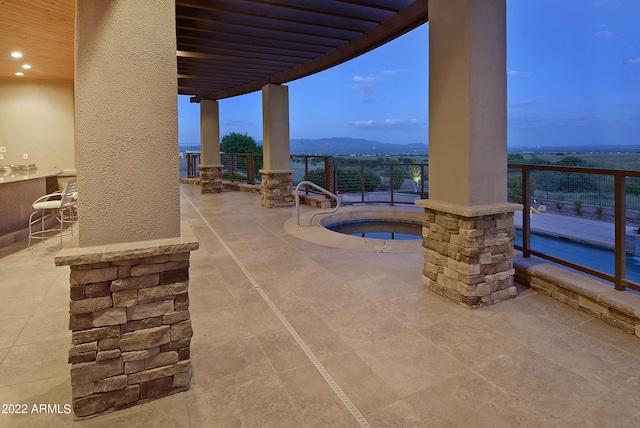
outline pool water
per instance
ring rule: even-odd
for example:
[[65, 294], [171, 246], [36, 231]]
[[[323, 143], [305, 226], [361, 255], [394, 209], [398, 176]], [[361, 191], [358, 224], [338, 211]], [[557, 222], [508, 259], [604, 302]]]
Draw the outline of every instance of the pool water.
[[340, 233], [360, 237], [391, 240], [415, 240], [422, 239], [422, 224], [408, 221], [396, 220], [366, 219], [359, 219], [334, 223], [324, 226], [328, 229]]
[[[535, 233], [531, 233], [531, 248], [538, 251], [548, 254], [613, 275], [615, 270], [615, 254], [613, 249], [574, 240], [558, 237]], [[640, 259], [634, 256], [628, 255], [626, 259], [626, 279], [636, 282], [640, 282]], [[522, 234], [520, 230], [516, 230], [516, 237], [514, 244], [522, 245]]]

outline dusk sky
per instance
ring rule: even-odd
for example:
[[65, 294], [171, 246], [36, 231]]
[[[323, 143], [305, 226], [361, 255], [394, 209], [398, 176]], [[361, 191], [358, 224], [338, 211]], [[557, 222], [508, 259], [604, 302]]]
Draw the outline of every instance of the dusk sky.
[[[508, 147], [513, 149], [519, 146], [618, 145], [640, 144], [640, 0], [507, 0]], [[371, 52], [321, 73], [289, 83], [291, 138], [353, 137], [394, 144], [428, 143], [428, 23]], [[221, 136], [233, 132], [246, 133], [258, 140], [262, 140], [261, 92], [220, 100]], [[199, 105], [189, 103], [189, 97], [179, 96], [179, 142], [184, 143], [199, 142]]]

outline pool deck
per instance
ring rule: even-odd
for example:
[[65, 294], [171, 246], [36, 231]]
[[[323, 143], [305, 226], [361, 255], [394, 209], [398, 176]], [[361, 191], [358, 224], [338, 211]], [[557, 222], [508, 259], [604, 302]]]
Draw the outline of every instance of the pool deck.
[[[197, 186], [181, 185], [181, 213], [200, 241], [200, 249], [191, 254], [190, 303], [194, 335], [191, 348], [193, 375], [189, 391], [81, 422], [66, 414], [0, 414], [0, 426], [57, 427], [167, 426], [178, 427], [359, 427], [515, 427], [635, 427], [640, 419], [640, 339], [520, 285], [517, 298], [471, 311], [425, 289], [422, 283], [423, 251], [399, 253], [363, 251], [319, 244], [290, 234], [284, 224], [295, 216], [295, 208], [261, 209], [260, 196], [240, 191], [201, 195]], [[67, 354], [70, 342], [68, 327], [69, 268], [53, 265], [59, 242], [55, 237], [27, 250], [24, 242], [0, 250], [0, 292], [2, 331], [0, 338], [0, 403], [68, 404], [72, 401]], [[303, 206], [305, 215], [315, 209]]]

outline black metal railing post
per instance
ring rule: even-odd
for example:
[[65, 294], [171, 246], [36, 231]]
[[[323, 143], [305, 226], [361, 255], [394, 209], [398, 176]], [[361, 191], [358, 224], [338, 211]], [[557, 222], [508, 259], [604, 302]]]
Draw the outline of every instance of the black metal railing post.
[[614, 186], [615, 200], [614, 204], [615, 244], [615, 263], [614, 284], [616, 290], [625, 290], [623, 283], [626, 277], [626, 176], [620, 173], [614, 174]]
[[522, 184], [522, 201], [523, 205], [522, 220], [522, 244], [523, 248], [522, 250], [523, 256], [527, 258], [531, 256], [530, 249], [531, 229], [530, 225], [531, 213], [531, 198], [529, 182], [531, 176], [529, 168], [523, 167], [521, 176]]
[[255, 172], [256, 156], [258, 155], [247, 155], [246, 162], [246, 170], [247, 184], [251, 185], [255, 184]]
[[365, 200], [365, 185], [364, 170], [364, 166], [362, 163], [360, 166], [360, 171], [361, 191], [361, 200], [364, 204]]
[[392, 163], [390, 166], [390, 205], [393, 206], [394, 204], [394, 189], [395, 185], [394, 174], [394, 166]]

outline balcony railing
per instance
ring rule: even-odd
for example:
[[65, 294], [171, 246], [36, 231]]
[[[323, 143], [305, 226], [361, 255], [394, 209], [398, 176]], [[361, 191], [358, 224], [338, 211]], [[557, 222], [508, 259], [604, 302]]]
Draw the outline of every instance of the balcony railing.
[[536, 256], [588, 274], [612, 283], [618, 291], [628, 289], [640, 291], [640, 236], [638, 228], [640, 217], [640, 171], [541, 165], [509, 164], [508, 181], [509, 200], [524, 205], [521, 221], [521, 236], [517, 237], [516, 246], [525, 257]]
[[[517, 237], [514, 245], [526, 257], [536, 256], [582, 272], [612, 283], [618, 291], [628, 289], [640, 292], [640, 232], [640, 189], [640, 171], [542, 165], [509, 164], [508, 177], [508, 197], [509, 201], [524, 204], [524, 211], [516, 214]], [[428, 198], [428, 164], [372, 163], [331, 164], [329, 156], [292, 155], [290, 165], [293, 172], [293, 187], [303, 181], [310, 181], [338, 195], [342, 204], [359, 203], [413, 204], [415, 200]], [[261, 154], [221, 154], [224, 180], [259, 185], [263, 159]], [[307, 194], [317, 192], [308, 185], [303, 191]]]

